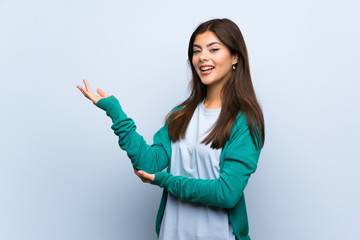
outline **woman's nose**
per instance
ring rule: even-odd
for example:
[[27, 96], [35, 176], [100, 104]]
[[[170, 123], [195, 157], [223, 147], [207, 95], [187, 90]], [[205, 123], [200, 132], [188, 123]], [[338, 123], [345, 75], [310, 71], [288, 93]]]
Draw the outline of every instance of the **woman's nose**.
[[200, 56], [200, 60], [203, 61], [205, 61], [209, 59], [208, 54], [204, 51], [202, 51]]

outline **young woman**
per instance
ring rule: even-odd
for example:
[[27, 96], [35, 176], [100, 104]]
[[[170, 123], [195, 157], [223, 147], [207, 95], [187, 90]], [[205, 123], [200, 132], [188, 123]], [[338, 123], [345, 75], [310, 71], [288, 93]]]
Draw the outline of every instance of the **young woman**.
[[192, 71], [191, 92], [189, 98], [169, 112], [164, 125], [154, 136], [154, 142], [151, 146], [147, 145], [142, 136], [137, 133], [133, 120], [124, 113], [117, 99], [98, 89], [98, 95], [94, 94], [84, 78], [85, 88], [78, 86], [81, 92], [109, 116], [113, 123], [111, 127], [119, 138], [119, 146], [126, 151], [133, 165], [135, 173], [142, 181], [157, 185], [164, 189], [156, 221], [156, 231], [160, 239], [172, 240], [183, 239], [217, 239], [233, 239], [246, 240], [250, 239], [244, 193], [244, 189], [251, 174], [255, 172], [261, 149], [265, 139], [263, 114], [256, 98], [251, 79], [246, 45], [238, 26], [229, 19], [215, 19], [203, 23], [195, 30], [190, 39], [188, 50], [188, 60]]

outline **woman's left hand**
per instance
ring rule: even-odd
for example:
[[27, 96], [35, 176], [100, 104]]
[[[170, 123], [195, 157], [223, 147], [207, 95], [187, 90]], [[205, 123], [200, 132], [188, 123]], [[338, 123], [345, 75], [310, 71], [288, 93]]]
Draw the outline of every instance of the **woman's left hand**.
[[150, 183], [154, 180], [155, 176], [155, 174], [150, 174], [142, 170], [138, 170], [134, 167], [133, 166], [134, 172], [142, 181], [142, 182], [146, 183]]

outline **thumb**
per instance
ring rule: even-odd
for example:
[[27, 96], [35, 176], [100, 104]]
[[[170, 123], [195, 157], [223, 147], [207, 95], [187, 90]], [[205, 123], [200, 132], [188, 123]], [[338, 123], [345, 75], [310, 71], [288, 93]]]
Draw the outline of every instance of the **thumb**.
[[101, 97], [109, 97], [110, 95], [106, 93], [102, 90], [101, 89], [97, 89], [97, 91]]
[[150, 181], [153, 181], [154, 179], [154, 174], [150, 174], [142, 170], [139, 170], [138, 172], [142, 178], [144, 178]]
[[146, 172], [142, 170], [138, 170], [138, 172], [142, 177], [147, 178], [149, 174]]

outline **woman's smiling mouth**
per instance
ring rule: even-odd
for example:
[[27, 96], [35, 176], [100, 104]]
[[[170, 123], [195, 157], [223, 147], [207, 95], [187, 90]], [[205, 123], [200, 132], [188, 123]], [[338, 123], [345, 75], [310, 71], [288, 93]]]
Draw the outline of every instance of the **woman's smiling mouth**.
[[210, 65], [201, 65], [203, 66], [199, 66], [201, 67], [199, 68], [202, 74], [205, 75], [210, 74], [213, 70], [215, 67]]

